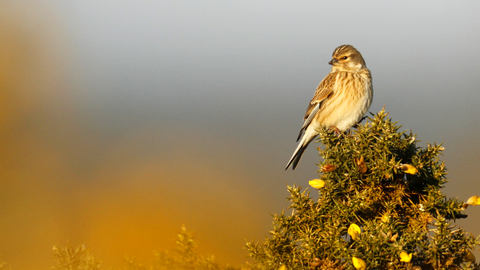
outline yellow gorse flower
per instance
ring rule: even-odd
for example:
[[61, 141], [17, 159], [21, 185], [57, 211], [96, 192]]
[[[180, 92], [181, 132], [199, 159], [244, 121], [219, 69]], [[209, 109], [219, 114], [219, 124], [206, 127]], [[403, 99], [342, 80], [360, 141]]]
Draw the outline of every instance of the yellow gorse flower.
[[284, 264], [280, 266], [278, 270], [286, 270], [287, 269], [285, 265]]
[[361, 259], [356, 257], [352, 257], [352, 261], [355, 268], [359, 270], [366, 270], [366, 265], [365, 261]]
[[347, 231], [349, 235], [350, 235], [353, 240], [356, 240], [359, 235], [360, 235], [361, 231], [361, 230], [359, 226], [355, 224], [351, 224], [348, 229], [348, 231]]
[[409, 254], [403, 251], [400, 254], [400, 261], [403, 262], [407, 262], [407, 263], [411, 261], [412, 255], [412, 253]]
[[414, 174], [418, 173], [418, 169], [413, 166], [409, 164], [402, 164], [400, 167], [400, 169], [404, 171], [405, 173], [414, 175]]
[[390, 217], [388, 213], [384, 213], [386, 214], [382, 215], [381, 220], [382, 222], [387, 223], [389, 221]]
[[480, 205], [480, 198], [477, 196], [473, 196], [471, 197], [467, 200], [467, 204], [473, 206]]
[[309, 180], [309, 185], [314, 188], [316, 189], [320, 189], [324, 187], [325, 186], [325, 182], [323, 180], [319, 179], [315, 179], [310, 181]]

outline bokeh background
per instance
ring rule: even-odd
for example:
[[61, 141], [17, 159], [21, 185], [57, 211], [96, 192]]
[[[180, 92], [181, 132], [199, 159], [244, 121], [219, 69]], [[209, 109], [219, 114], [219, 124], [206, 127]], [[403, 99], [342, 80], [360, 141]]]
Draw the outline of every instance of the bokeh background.
[[[400, 3], [347, 1], [104, 1], [4, 0], [0, 5], [0, 257], [15, 269], [48, 269], [53, 265], [52, 246], [84, 243], [105, 267], [119, 268], [126, 255], [147, 263], [154, 257], [152, 251], [174, 248], [176, 235], [182, 224], [195, 233], [201, 255], [214, 255], [220, 263], [238, 266], [246, 261], [245, 240], [263, 240], [271, 228], [272, 216], [288, 206], [286, 184], [306, 187], [316, 175], [317, 152], [312, 144], [295, 171], [283, 171], [296, 145], [296, 139], [307, 104], [319, 82], [330, 70], [328, 62], [334, 49], [341, 44], [351, 44], [361, 51], [373, 75], [375, 95], [370, 111], [377, 112], [385, 105], [393, 119], [403, 125], [402, 130], [413, 130], [423, 142], [444, 142], [444, 156], [449, 172], [445, 194], [464, 200], [473, 195], [480, 195], [480, 144], [479, 140], [480, 96], [480, 1], [404, 1]], [[479, 236], [480, 208], [468, 208], [469, 219], [456, 223]]]

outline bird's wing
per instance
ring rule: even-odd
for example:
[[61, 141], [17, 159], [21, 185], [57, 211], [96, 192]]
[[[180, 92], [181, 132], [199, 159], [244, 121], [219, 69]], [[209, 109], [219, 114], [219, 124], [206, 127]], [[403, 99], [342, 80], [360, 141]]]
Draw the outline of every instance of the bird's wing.
[[337, 73], [329, 73], [322, 81], [317, 88], [315, 93], [307, 108], [306, 113], [304, 117], [304, 122], [299, 134], [297, 138], [297, 142], [299, 140], [303, 132], [309, 125], [314, 117], [320, 109], [323, 101], [329, 97], [333, 93], [333, 89], [336, 78]]
[[328, 98], [333, 92], [333, 88], [336, 80], [337, 75], [337, 71], [333, 73], [329, 73], [322, 81], [317, 88], [315, 93], [307, 109], [304, 119], [305, 120], [308, 118], [316, 104], [320, 103], [324, 100]]

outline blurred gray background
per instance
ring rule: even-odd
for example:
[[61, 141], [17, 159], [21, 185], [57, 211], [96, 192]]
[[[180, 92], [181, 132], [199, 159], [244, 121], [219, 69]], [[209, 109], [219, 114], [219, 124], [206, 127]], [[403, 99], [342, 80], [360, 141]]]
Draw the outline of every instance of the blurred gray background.
[[[306, 107], [320, 81], [331, 70], [328, 62], [335, 47], [351, 43], [362, 53], [373, 75], [374, 99], [370, 112], [377, 112], [385, 105], [394, 121], [417, 134], [423, 147], [428, 142], [444, 143], [449, 182], [444, 191], [448, 196], [466, 200], [473, 195], [480, 195], [479, 167], [480, 67], [480, 1], [405, 1], [401, 2], [307, 1], [84, 1], [21, 0], [0, 2], [0, 212], [0, 256], [15, 269], [47, 269], [53, 265], [51, 248], [54, 244], [65, 245], [69, 239], [74, 246], [84, 243], [105, 267], [119, 268], [126, 254], [146, 263], [153, 258], [153, 250], [174, 249], [176, 235], [182, 224], [195, 233], [201, 255], [213, 254], [222, 263], [238, 266], [246, 261], [245, 240], [263, 240], [271, 228], [271, 215], [288, 207], [286, 185], [308, 186], [308, 181], [316, 177], [318, 157], [314, 144], [310, 145], [296, 170], [283, 171], [293, 151]], [[469, 218], [457, 223], [476, 236], [480, 234], [480, 208], [468, 208]]]

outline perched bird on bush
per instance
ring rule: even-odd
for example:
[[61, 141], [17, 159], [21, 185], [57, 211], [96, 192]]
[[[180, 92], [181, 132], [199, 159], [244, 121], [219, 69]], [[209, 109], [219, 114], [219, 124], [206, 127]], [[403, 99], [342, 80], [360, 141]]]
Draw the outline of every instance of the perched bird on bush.
[[295, 169], [309, 143], [318, 135], [318, 131], [321, 127], [332, 128], [339, 132], [343, 132], [360, 122], [371, 104], [373, 96], [373, 90], [371, 74], [361, 54], [357, 49], [350, 45], [343, 45], [336, 48], [332, 55], [332, 60], [328, 63], [333, 66], [331, 72], [322, 80], [309, 104], [304, 118], [304, 122], [299, 134], [297, 141], [301, 139], [295, 151], [287, 164], [285, 170], [291, 166]]

